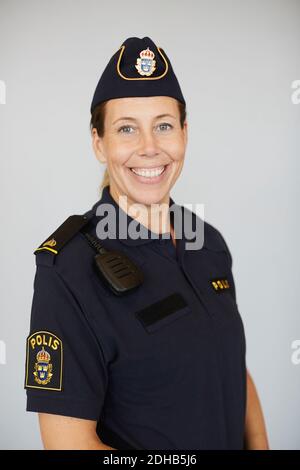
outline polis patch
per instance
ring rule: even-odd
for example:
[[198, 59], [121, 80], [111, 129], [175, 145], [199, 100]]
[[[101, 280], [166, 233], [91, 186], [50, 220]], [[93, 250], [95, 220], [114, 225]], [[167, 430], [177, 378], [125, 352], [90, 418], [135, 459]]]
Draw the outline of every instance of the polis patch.
[[63, 353], [63, 347], [61, 339], [52, 333], [47, 331], [39, 331], [34, 333], [27, 338], [26, 367], [25, 388], [35, 388], [49, 390], [62, 391]]

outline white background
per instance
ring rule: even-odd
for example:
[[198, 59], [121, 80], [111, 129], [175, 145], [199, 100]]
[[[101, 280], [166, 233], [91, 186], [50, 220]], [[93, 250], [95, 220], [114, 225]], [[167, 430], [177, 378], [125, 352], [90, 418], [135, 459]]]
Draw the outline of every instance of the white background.
[[244, 321], [247, 340], [247, 362], [258, 389], [266, 420], [271, 448], [276, 449], [300, 449], [300, 366], [292, 363], [292, 341], [300, 339], [299, 298], [299, 144], [300, 105], [291, 103], [292, 82], [300, 78], [300, 1], [283, 0], [207, 1], [83, 1], [22, 1], [0, 0], [0, 79], [6, 84], [6, 104], [0, 104], [1, 212], [1, 315], [0, 338], [6, 345], [6, 365], [0, 365], [0, 382], [1, 448], [41, 448], [36, 414], [25, 412], [24, 370], [25, 340], [28, 333], [35, 267], [34, 249], [70, 215], [87, 211], [98, 198], [103, 169], [94, 157], [89, 130], [89, 107], [95, 87], [106, 64], [126, 38], [148, 36], [168, 54], [187, 102], [189, 139], [184, 170], [171, 194], [178, 204], [205, 203], [205, 218], [222, 232], [232, 253], [238, 305]]

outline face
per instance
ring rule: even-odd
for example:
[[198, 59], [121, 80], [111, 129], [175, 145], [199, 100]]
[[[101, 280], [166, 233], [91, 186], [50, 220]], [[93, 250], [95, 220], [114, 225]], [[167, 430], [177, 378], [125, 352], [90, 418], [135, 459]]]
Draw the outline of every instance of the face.
[[180, 174], [183, 166], [187, 141], [187, 125], [185, 121], [183, 130], [180, 125], [180, 116], [177, 101], [171, 97], [164, 96], [140, 97], [121, 98], [109, 100], [106, 105], [104, 129], [104, 135], [101, 139], [94, 128], [92, 132], [93, 146], [96, 156], [100, 162], [106, 163], [110, 178], [110, 192], [116, 201], [120, 195], [126, 195], [128, 199], [128, 204], [137, 203], [148, 205], [156, 203], [169, 202], [169, 193]]

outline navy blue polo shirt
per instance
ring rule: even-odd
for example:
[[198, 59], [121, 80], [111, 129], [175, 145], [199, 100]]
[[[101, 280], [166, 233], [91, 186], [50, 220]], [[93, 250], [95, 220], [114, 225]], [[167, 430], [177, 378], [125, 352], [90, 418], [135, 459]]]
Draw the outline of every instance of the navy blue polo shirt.
[[[29, 337], [27, 343], [26, 379], [27, 399], [27, 410], [68, 416], [97, 421], [97, 433], [103, 442], [118, 449], [178, 449], [187, 450], [218, 449], [243, 449], [244, 427], [246, 400], [246, 344], [243, 324], [236, 301], [231, 254], [220, 231], [204, 221], [204, 244], [199, 250], [187, 250], [185, 234], [173, 244], [172, 239], [160, 234], [158, 239], [107, 238], [101, 242], [105, 248], [121, 250], [140, 267], [144, 275], [143, 285], [123, 296], [116, 296], [102, 281], [93, 267], [95, 253], [82, 232], [78, 232], [57, 255], [42, 251], [36, 254], [36, 270]], [[88, 228], [90, 234], [97, 235], [97, 224], [101, 218], [95, 213], [100, 204], [109, 203], [120, 210], [106, 186], [101, 197], [87, 213], [91, 219]], [[128, 223], [134, 220], [126, 214]]]

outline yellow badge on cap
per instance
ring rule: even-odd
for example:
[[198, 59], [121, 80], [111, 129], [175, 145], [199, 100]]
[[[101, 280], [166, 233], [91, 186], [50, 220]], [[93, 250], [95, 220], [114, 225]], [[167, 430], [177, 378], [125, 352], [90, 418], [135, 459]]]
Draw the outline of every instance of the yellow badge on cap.
[[137, 62], [135, 66], [139, 74], [143, 76], [149, 76], [153, 74], [153, 73], [156, 69], [155, 64], [156, 66], [156, 62], [154, 59], [155, 55], [153, 51], [151, 51], [148, 46], [147, 49], [140, 52], [140, 58], [137, 58]]

